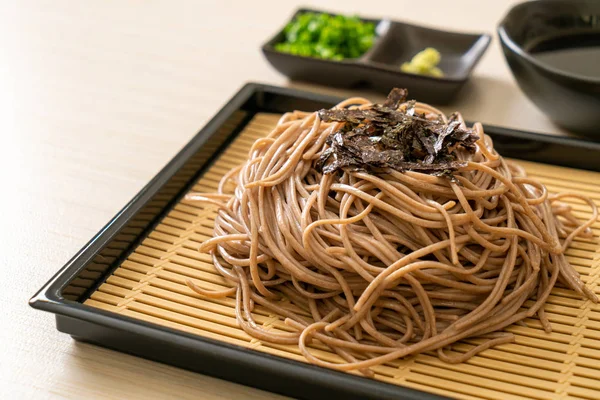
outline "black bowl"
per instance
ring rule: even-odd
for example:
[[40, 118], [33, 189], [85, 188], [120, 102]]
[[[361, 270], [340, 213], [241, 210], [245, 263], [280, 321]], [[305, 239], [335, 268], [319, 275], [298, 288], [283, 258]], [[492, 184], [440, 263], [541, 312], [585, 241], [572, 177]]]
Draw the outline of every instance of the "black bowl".
[[[556, 68], [532, 56], [529, 50], [538, 47], [548, 39], [560, 37], [565, 47], [565, 41], [572, 40], [567, 46], [571, 46], [584, 35], [600, 35], [600, 0], [539, 0], [519, 4], [512, 8], [500, 23], [498, 33], [506, 59], [522, 91], [555, 123], [574, 132], [600, 139], [600, 73], [598, 78]], [[600, 72], [600, 65], [588, 66]]]
[[[262, 46], [262, 51], [267, 59], [278, 71], [294, 80], [308, 81], [326, 85], [341, 87], [366, 87], [387, 93], [394, 87], [403, 87], [409, 90], [410, 97], [431, 103], [446, 104], [452, 99], [468, 79], [473, 69], [489, 45], [490, 36], [483, 34], [467, 34], [443, 31], [394, 21], [361, 18], [361, 20], [375, 23], [377, 38], [370, 50], [358, 58], [338, 61], [292, 55], [277, 51], [273, 46], [284, 39], [283, 28]], [[427, 47], [434, 47], [441, 53], [442, 59], [439, 66], [444, 73], [444, 77], [439, 78], [402, 72], [399, 66]], [[298, 9], [292, 18], [302, 13], [309, 12], [321, 13], [325, 11], [307, 9]]]

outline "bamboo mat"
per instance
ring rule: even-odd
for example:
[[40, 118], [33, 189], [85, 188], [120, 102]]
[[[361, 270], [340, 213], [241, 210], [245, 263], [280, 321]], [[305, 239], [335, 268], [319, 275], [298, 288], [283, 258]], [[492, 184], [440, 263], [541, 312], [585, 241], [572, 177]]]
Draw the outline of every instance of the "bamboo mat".
[[[564, 289], [555, 288], [545, 308], [553, 328], [553, 334], [545, 334], [536, 318], [525, 320], [527, 327], [515, 325], [505, 329], [517, 335], [515, 343], [501, 345], [486, 351], [464, 363], [455, 365], [446, 364], [428, 353], [373, 368], [378, 380], [461, 399], [600, 399], [600, 307]], [[84, 304], [190, 333], [304, 362], [297, 346], [264, 344], [243, 332], [236, 324], [233, 298], [212, 300], [200, 298], [185, 285], [185, 280], [190, 278], [205, 289], [224, 289], [226, 283], [214, 268], [208, 256], [197, 251], [199, 244], [211, 236], [215, 210], [212, 206], [205, 207], [189, 201], [182, 201], [174, 207], [136, 249], [92, 295]], [[247, 158], [247, 152], [254, 140], [267, 134], [280, 116], [271, 114], [258, 114], [194, 186], [193, 191], [215, 192], [221, 175]], [[600, 202], [600, 173], [572, 169], [528, 162], [520, 162], [530, 175], [543, 182], [551, 192], [570, 191], [585, 194]], [[593, 227], [596, 236], [594, 240], [577, 239], [568, 251], [568, 259], [582, 275], [582, 279], [600, 296], [600, 267], [600, 222]], [[257, 322], [272, 330], [289, 330], [280, 319], [258, 306], [254, 312]], [[466, 340], [453, 346], [454, 351], [466, 352], [476, 344], [477, 340]], [[336, 361], [338, 356], [315, 345], [315, 353], [325, 360]], [[583, 218], [589, 213], [581, 201], [572, 200], [576, 215]]]

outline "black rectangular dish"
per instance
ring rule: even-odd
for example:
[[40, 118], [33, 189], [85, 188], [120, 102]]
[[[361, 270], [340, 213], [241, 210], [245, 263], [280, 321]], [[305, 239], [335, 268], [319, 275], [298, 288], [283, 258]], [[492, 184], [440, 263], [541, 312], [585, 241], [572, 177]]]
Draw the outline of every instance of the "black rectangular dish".
[[[425, 102], [443, 104], [450, 102], [466, 82], [490, 43], [491, 37], [486, 34], [471, 34], [445, 31], [386, 19], [360, 18], [365, 22], [375, 23], [377, 37], [373, 45], [368, 51], [358, 58], [349, 58], [338, 61], [287, 54], [276, 50], [275, 45], [284, 39], [283, 29], [279, 31], [262, 46], [262, 52], [275, 69], [294, 80], [309, 81], [331, 86], [346, 87], [368, 87], [387, 93], [394, 87], [406, 87], [413, 97]], [[440, 68], [444, 73], [444, 77], [436, 77], [407, 73], [400, 70], [401, 63], [408, 61], [416, 54], [427, 47], [436, 48], [441, 54]], [[290, 20], [301, 14], [309, 12], [322, 13], [323, 11], [302, 8], [296, 11]]]
[[[205, 171], [231, 141], [258, 112], [282, 113], [291, 110], [314, 110], [333, 106], [339, 99], [297, 90], [250, 83], [243, 87], [183, 149], [81, 250], [29, 300], [31, 307], [56, 314], [57, 329], [79, 340], [89, 342], [149, 359], [297, 398], [310, 399], [342, 398], [347, 399], [439, 399], [443, 397], [412, 389], [330, 370], [244, 348], [87, 306], [83, 302], [112, 272]], [[497, 150], [507, 157], [596, 171], [600, 171], [600, 144], [578, 139], [543, 135], [490, 126], [485, 126], [486, 133], [493, 137]]]

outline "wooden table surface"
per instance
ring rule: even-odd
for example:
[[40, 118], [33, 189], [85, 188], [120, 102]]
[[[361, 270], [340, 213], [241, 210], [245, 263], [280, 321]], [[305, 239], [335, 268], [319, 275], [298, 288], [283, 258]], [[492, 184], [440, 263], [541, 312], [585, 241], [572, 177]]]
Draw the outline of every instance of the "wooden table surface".
[[[297, 6], [288, 1], [181, 1], [129, 0], [77, 1], [54, 0], [40, 1], [5, 1], [0, 16], [0, 111], [1, 115], [0, 200], [0, 245], [1, 253], [0, 302], [4, 308], [0, 314], [0, 399], [161, 399], [165, 398], [204, 399], [275, 399], [279, 396], [74, 341], [68, 336], [55, 331], [53, 316], [29, 308], [26, 301], [131, 198], [135, 195], [245, 82], [254, 81], [297, 87], [338, 95], [372, 95], [287, 81], [269, 66], [258, 49], [262, 42], [280, 27]], [[456, 30], [495, 33], [491, 45], [459, 99], [445, 110], [460, 109], [468, 119], [541, 132], [562, 133], [518, 90], [501, 53], [494, 28], [513, 2], [472, 0], [386, 1], [303, 1], [318, 8], [392, 18]]]

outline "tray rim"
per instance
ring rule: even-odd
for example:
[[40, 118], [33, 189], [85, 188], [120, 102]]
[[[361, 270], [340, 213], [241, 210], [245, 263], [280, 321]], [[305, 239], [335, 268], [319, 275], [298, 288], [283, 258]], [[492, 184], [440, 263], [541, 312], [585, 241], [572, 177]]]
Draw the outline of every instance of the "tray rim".
[[[400, 398], [420, 400], [441, 399], [445, 397], [402, 386], [369, 379], [358, 376], [331, 370], [211, 339], [96, 308], [82, 303], [62, 298], [60, 294], [62, 289], [85, 268], [88, 262], [113, 238], [135, 213], [141, 209], [169, 180], [183, 165], [188, 158], [195, 154], [231, 115], [238, 110], [255, 95], [261, 93], [280, 95], [301, 99], [335, 104], [340, 98], [300, 90], [255, 83], [248, 83], [242, 87], [142, 190], [130, 201], [29, 300], [30, 307], [56, 314], [58, 330], [73, 334], [69, 329], [61, 329], [61, 323], [75, 320], [135, 335], [164, 344], [168, 343], [201, 355], [218, 355], [222, 362], [230, 367], [231, 373], [217, 377], [270, 391], [270, 384], [254, 385], [243, 376], [245, 369], [239, 365], [249, 366], [274, 378], [281, 378], [290, 382], [303, 383], [304, 393], [277, 388], [276, 393], [294, 396], [302, 395], [306, 398], [320, 398], [317, 389], [322, 388], [350, 395], [350, 398]], [[492, 130], [495, 134], [518, 140], [523, 139], [544, 143], [596, 151], [600, 154], [600, 143], [577, 138], [553, 136], [485, 125], [485, 130]], [[593, 169], [600, 172], [600, 164]], [[110, 347], [109, 343], [95, 343]], [[201, 372], [212, 375], [207, 369]], [[153, 358], [137, 353], [140, 357]], [[182, 366], [166, 361], [171, 365]]]

